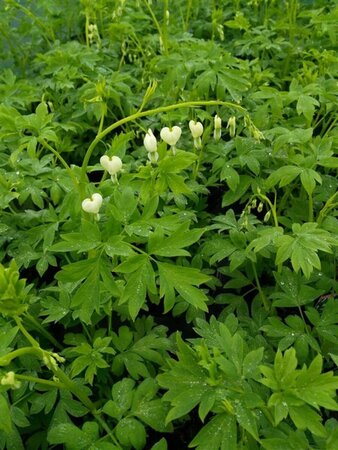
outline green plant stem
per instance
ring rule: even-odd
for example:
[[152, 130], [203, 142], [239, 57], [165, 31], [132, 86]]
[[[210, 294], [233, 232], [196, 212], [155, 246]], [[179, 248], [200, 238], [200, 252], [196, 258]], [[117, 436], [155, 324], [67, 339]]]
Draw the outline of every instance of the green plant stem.
[[167, 38], [152, 9], [148, 1], [147, 0], [143, 0], [144, 4], [145, 4], [158, 31], [160, 40], [160, 45], [163, 49], [163, 52], [166, 56], [168, 53], [168, 49]]
[[63, 350], [63, 348], [57, 340], [40, 324], [34, 317], [29, 314], [26, 314], [25, 317], [37, 330], [42, 335], [47, 339], [59, 350]]
[[40, 346], [38, 342], [30, 334], [23, 325], [21, 320], [20, 317], [16, 316], [13, 317], [18, 327], [22, 333], [26, 338], [32, 346], [32, 347], [41, 349], [40, 348]]
[[192, 5], [192, 0], [187, 0], [187, 7], [186, 14], [186, 18], [184, 22], [184, 31], [187, 32], [189, 27], [190, 17]]
[[309, 222], [313, 222], [313, 198], [311, 194], [309, 194], [308, 203], [308, 220]]
[[90, 158], [95, 148], [104, 137], [115, 129], [129, 122], [131, 122], [143, 117], [148, 116], [181, 108], [190, 108], [204, 106], [223, 106], [235, 109], [244, 114], [246, 118], [250, 121], [250, 119], [246, 109], [234, 103], [215, 100], [211, 100], [207, 101], [193, 101], [183, 102], [144, 111], [139, 111], [116, 122], [110, 125], [99, 133], [90, 144], [84, 157], [81, 169], [81, 179], [82, 183], [86, 183], [87, 178], [86, 175]]
[[75, 187], [78, 188], [79, 184], [78, 181], [73, 172], [68, 164], [58, 151], [53, 148], [52, 146], [42, 139], [38, 139], [39, 143], [44, 147], [54, 154], [61, 163], [65, 168], [67, 172], [70, 176], [73, 181]]
[[65, 385], [56, 381], [47, 380], [36, 377], [28, 376], [15, 373], [15, 379], [17, 379], [20, 381], [26, 381], [44, 385], [52, 387], [60, 388], [61, 389], [65, 388]]
[[101, 109], [101, 116], [99, 125], [98, 134], [100, 134], [102, 132], [104, 123], [106, 107], [105, 103], [102, 102]]
[[199, 150], [199, 155], [197, 160], [196, 163], [193, 173], [193, 179], [196, 180], [200, 166], [202, 160], [204, 147], [202, 146]]
[[269, 311], [270, 309], [270, 305], [266, 297], [264, 292], [261, 287], [259, 279], [257, 273], [256, 267], [254, 263], [252, 261], [252, 266], [256, 283], [257, 288], [259, 292], [263, 305], [266, 311]]
[[273, 205], [269, 198], [267, 196], [260, 194], [258, 194], [258, 197], [267, 202], [270, 208], [272, 216], [273, 216], [274, 223], [275, 227], [279, 227], [279, 224], [276, 209], [275, 205]]
[[40, 348], [34, 347], [23, 347], [21, 348], [13, 351], [1, 357], [0, 358], [0, 366], [6, 366], [10, 364], [13, 359], [30, 354], [39, 358], [41, 358], [43, 353], [43, 352]]

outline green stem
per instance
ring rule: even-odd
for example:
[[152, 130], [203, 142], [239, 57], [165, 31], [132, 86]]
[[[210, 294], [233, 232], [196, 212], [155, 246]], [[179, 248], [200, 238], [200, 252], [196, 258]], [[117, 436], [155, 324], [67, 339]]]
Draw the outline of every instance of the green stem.
[[79, 183], [73, 172], [68, 164], [58, 151], [53, 148], [52, 146], [42, 139], [38, 139], [39, 143], [42, 145], [51, 152], [58, 158], [62, 165], [63, 165], [73, 181], [75, 187], [78, 188]]
[[151, 7], [147, 0], [144, 0], [144, 2], [147, 8], [156, 27], [158, 31], [160, 39], [160, 47], [164, 48], [163, 49], [163, 53], [166, 55], [168, 54], [168, 50], [166, 37]]
[[51, 342], [58, 350], [63, 350], [63, 348], [57, 340], [44, 328], [43, 327], [34, 317], [29, 314], [26, 314], [25, 318], [30, 321], [32, 325], [36, 328], [38, 332]]
[[203, 152], [204, 147], [202, 146], [200, 149], [200, 151], [199, 156], [197, 160], [196, 165], [193, 172], [193, 179], [196, 180], [198, 173], [199, 168], [202, 160]]
[[311, 194], [309, 194], [308, 205], [308, 220], [309, 222], [313, 222], [313, 198]]
[[256, 267], [254, 263], [252, 261], [252, 265], [255, 279], [257, 288], [259, 292], [262, 302], [266, 311], [269, 311], [270, 307], [270, 305], [266, 297], [264, 292], [261, 287], [259, 279], [257, 273]]
[[26, 338], [32, 346], [32, 347], [41, 349], [40, 348], [40, 346], [38, 342], [30, 334], [23, 325], [21, 319], [18, 317], [20, 316], [13, 316], [14, 319], [18, 327], [22, 333]]
[[6, 366], [10, 364], [12, 360], [18, 357], [24, 356], [28, 354], [34, 355], [35, 356], [39, 358], [41, 358], [44, 352], [40, 349], [42, 348], [32, 347], [23, 347], [21, 348], [13, 351], [9, 353], [4, 356], [0, 357], [0, 366]]
[[52, 387], [60, 388], [61, 389], [65, 388], [65, 385], [56, 381], [47, 380], [36, 377], [28, 376], [15, 373], [15, 379], [17, 379], [21, 381], [26, 381], [44, 385]]
[[275, 227], [279, 227], [278, 219], [276, 211], [276, 207], [275, 207], [267, 196], [260, 194], [258, 194], [258, 197], [267, 202], [270, 208], [274, 221], [274, 223]]
[[139, 111], [116, 122], [101, 131], [90, 144], [84, 157], [81, 170], [81, 179], [84, 184], [87, 179], [86, 174], [89, 161], [92, 154], [95, 148], [102, 139], [113, 130], [129, 122], [131, 122], [143, 117], [148, 116], [181, 108], [187, 108], [205, 106], [223, 106], [235, 109], [244, 114], [248, 121], [251, 121], [246, 109], [236, 104], [229, 102], [214, 100], [207, 101], [193, 101], [183, 102], [156, 108], [144, 111]]
[[106, 108], [106, 106], [103, 101], [101, 107], [101, 116], [99, 125], [98, 134], [100, 134], [102, 132], [104, 123]]
[[184, 25], [184, 31], [187, 32], [189, 27], [190, 17], [192, 4], [192, 0], [187, 0], [187, 4], [186, 19]]

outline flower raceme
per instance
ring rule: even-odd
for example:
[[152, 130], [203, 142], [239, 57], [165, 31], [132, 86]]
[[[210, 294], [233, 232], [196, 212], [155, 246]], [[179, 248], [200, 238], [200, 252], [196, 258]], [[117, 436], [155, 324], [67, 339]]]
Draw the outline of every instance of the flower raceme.
[[95, 193], [89, 198], [87, 198], [82, 201], [82, 208], [85, 212], [96, 215], [97, 219], [99, 218], [98, 215], [103, 200], [101, 194], [97, 193]]

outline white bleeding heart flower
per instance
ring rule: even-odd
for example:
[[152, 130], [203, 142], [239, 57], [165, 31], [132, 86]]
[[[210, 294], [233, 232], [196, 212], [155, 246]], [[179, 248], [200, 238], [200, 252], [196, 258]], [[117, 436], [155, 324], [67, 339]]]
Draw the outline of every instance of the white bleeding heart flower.
[[116, 156], [112, 156], [111, 158], [107, 155], [103, 155], [100, 159], [100, 163], [105, 170], [112, 176], [116, 175], [122, 168], [122, 162], [120, 158]]
[[148, 131], [144, 138], [144, 146], [148, 153], [152, 153], [157, 151], [157, 140], [153, 133], [151, 129], [148, 129]]
[[180, 127], [178, 126], [174, 126], [170, 128], [166, 127], [162, 128], [160, 135], [163, 141], [167, 143], [169, 145], [173, 147], [174, 147], [180, 138], [181, 136], [182, 131]]
[[196, 139], [201, 137], [203, 133], [203, 126], [201, 122], [197, 122], [193, 120], [190, 120], [189, 123], [189, 127], [193, 138]]
[[101, 194], [97, 193], [95, 193], [89, 198], [87, 198], [82, 201], [82, 209], [86, 212], [91, 214], [95, 214], [97, 215], [100, 209], [103, 200]]

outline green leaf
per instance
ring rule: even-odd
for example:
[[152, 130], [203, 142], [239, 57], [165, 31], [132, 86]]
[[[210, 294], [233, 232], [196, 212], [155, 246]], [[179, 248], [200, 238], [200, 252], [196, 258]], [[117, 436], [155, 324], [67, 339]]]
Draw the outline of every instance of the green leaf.
[[91, 324], [91, 317], [94, 311], [98, 311], [100, 306], [100, 299], [99, 276], [99, 269], [97, 264], [95, 269], [86, 279], [80, 287], [76, 292], [71, 301], [71, 306], [74, 311], [73, 314], [73, 318], [78, 318], [82, 321], [87, 324]]
[[65, 444], [69, 450], [84, 450], [90, 448], [91, 444], [97, 439], [98, 427], [95, 422], [94, 426], [96, 431], [94, 435], [92, 433], [80, 430], [80, 429], [71, 423], [63, 423], [53, 427], [49, 429], [47, 439], [50, 444]]
[[306, 405], [300, 406], [293, 406], [289, 407], [289, 413], [292, 420], [297, 428], [301, 430], [309, 429], [314, 435], [324, 437], [326, 436], [326, 431], [324, 427], [321, 422], [322, 420], [321, 416], [314, 411], [313, 409]]
[[235, 417], [227, 414], [217, 414], [202, 428], [189, 445], [189, 447], [197, 447], [197, 450], [233, 450], [237, 448], [237, 429]]
[[200, 418], [202, 422], [204, 422], [205, 418], [209, 412], [210, 412], [214, 405], [216, 400], [216, 396], [215, 392], [211, 392], [213, 393], [207, 393], [202, 396], [198, 412]]
[[257, 419], [256, 415], [241, 402], [240, 401], [234, 405], [235, 413], [238, 424], [251, 434], [254, 438], [254, 439], [259, 440], [258, 436], [257, 423]]
[[127, 257], [132, 255], [135, 253], [127, 242], [124, 242], [122, 236], [115, 236], [111, 238], [110, 238], [105, 245], [105, 251], [108, 256], [113, 257], [117, 255], [118, 256], [127, 256]]
[[126, 285], [122, 294], [119, 304], [128, 303], [128, 307], [129, 313], [132, 319], [135, 320], [140, 310], [144, 304], [146, 297], [147, 289], [153, 292], [156, 290], [155, 281], [155, 276], [154, 271], [151, 264], [149, 260], [145, 260], [144, 264], [133, 272], [128, 276]]
[[160, 386], [168, 389], [163, 398], [163, 400], [170, 402], [172, 407], [167, 416], [166, 423], [181, 417], [188, 413], [201, 401], [202, 397], [213, 392], [213, 388], [206, 383], [206, 379], [207, 375], [205, 371], [199, 364], [199, 359], [195, 351], [191, 349], [188, 345], [183, 342], [179, 335], [177, 335], [178, 357], [180, 361], [170, 360], [170, 369], [157, 377]]
[[10, 411], [8, 403], [5, 397], [0, 393], [0, 418], [1, 416], [0, 425], [0, 430], [2, 430], [7, 434], [11, 434], [12, 430], [12, 425]]
[[175, 256], [189, 256], [190, 254], [186, 250], [182, 250], [183, 248], [191, 245], [199, 240], [205, 229], [199, 229], [189, 230], [189, 222], [186, 222], [179, 227], [174, 233], [167, 237], [163, 236], [163, 228], [157, 227], [156, 231], [149, 237], [148, 246], [148, 250], [149, 254], [154, 254], [160, 256], [174, 257]]
[[225, 179], [230, 189], [234, 192], [235, 192], [239, 184], [240, 180], [240, 178], [238, 172], [232, 167], [228, 164], [227, 164], [221, 169], [220, 179], [223, 180]]
[[301, 94], [298, 99], [296, 108], [297, 110], [298, 115], [303, 114], [308, 121], [310, 122], [312, 121], [315, 110], [315, 106], [320, 106], [319, 102], [314, 98], [310, 96], [305, 94]]
[[296, 166], [287, 165], [282, 167], [281, 167], [273, 172], [268, 178], [266, 182], [268, 187], [274, 187], [279, 181], [279, 187], [283, 187], [291, 183], [298, 175], [302, 173], [302, 169], [301, 168]]
[[316, 185], [316, 181], [320, 184], [322, 183], [322, 179], [320, 175], [315, 171], [312, 169], [306, 168], [308, 169], [303, 169], [300, 175], [301, 182], [308, 195], [312, 195]]
[[222, 199], [222, 206], [223, 208], [230, 205], [234, 203], [244, 196], [244, 195], [248, 189], [252, 181], [252, 178], [247, 175], [240, 175], [240, 179], [238, 187], [235, 192], [231, 191], [225, 193]]
[[128, 417], [123, 419], [119, 421], [115, 429], [116, 435], [121, 444], [127, 446], [131, 445], [134, 449], [138, 450], [142, 450], [146, 443], [146, 434], [145, 427], [138, 420], [134, 418]]
[[162, 439], [152, 446], [150, 450], [168, 450], [168, 448], [167, 443], [165, 438], [162, 438]]
[[160, 294], [161, 298], [168, 295], [172, 296], [175, 289], [183, 298], [183, 299], [193, 306], [204, 311], [208, 310], [206, 303], [208, 302], [208, 298], [201, 290], [196, 287], [203, 283], [207, 282], [210, 278], [202, 273], [197, 269], [173, 265], [174, 264], [163, 263], [157, 262], [160, 278]]

